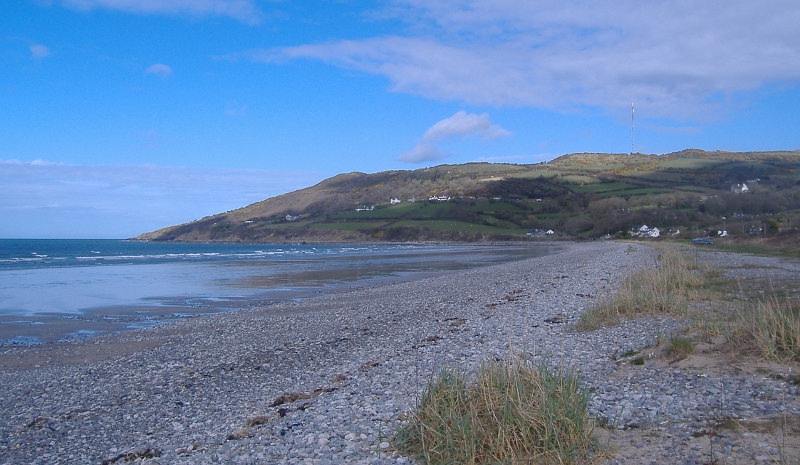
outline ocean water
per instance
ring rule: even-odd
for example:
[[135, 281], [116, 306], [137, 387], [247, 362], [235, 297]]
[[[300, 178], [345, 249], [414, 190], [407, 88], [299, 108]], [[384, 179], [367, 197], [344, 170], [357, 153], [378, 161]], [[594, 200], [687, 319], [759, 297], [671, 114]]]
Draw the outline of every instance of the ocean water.
[[190, 244], [105, 240], [40, 240], [0, 239], [0, 345], [36, 344], [49, 341], [91, 337], [97, 334], [147, 326], [205, 313], [232, 311], [270, 301], [305, 298], [324, 293], [374, 285], [391, 280], [398, 280], [546, 254], [549, 248], [524, 246], [359, 245]]

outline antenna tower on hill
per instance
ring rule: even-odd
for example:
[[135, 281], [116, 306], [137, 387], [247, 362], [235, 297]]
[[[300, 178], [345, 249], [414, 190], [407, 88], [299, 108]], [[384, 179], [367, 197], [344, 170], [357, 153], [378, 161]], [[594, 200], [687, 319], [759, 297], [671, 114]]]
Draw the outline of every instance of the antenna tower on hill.
[[631, 114], [631, 150], [630, 154], [633, 155], [634, 151], [635, 137], [635, 131], [634, 133], [635, 127], [635, 121], [634, 117], [635, 115], [634, 104], [632, 101]]

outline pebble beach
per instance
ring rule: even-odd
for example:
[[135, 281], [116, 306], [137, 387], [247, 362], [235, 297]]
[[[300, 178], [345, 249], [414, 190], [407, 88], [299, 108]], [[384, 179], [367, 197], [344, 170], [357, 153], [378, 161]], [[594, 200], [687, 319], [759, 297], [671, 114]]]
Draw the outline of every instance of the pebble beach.
[[[564, 243], [551, 255], [408, 281], [223, 314], [198, 316], [153, 328], [110, 335], [86, 341], [0, 349], [0, 464], [413, 464], [416, 460], [400, 455], [391, 444], [394, 432], [404, 424], [428, 382], [441, 368], [456, 367], [472, 370], [489, 357], [505, 358], [512, 351], [577, 372], [591, 394], [590, 413], [602, 427], [597, 444], [606, 463], [773, 463], [781, 448], [763, 435], [715, 431], [713, 438], [703, 432], [724, 419], [749, 420], [759, 418], [800, 417], [800, 387], [785, 376], [767, 376], [740, 370], [716, 372], [646, 360], [642, 367], [621, 363], [621, 354], [646, 351], [686, 326], [685, 320], [649, 318], [587, 333], [576, 333], [571, 327], [584, 309], [613, 292], [627, 274], [655, 264], [655, 251], [644, 245], [610, 242]], [[704, 252], [697, 259], [723, 268], [800, 276], [798, 263], [732, 254]]]

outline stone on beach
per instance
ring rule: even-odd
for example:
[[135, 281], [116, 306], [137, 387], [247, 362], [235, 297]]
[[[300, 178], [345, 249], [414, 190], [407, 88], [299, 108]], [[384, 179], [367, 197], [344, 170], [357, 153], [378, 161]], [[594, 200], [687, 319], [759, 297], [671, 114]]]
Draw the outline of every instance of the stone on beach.
[[475, 368], [488, 357], [502, 357], [514, 350], [579, 372], [591, 394], [590, 413], [615, 429], [656, 425], [661, 441], [652, 447], [652, 459], [702, 464], [707, 452], [688, 447], [691, 426], [723, 415], [754, 416], [799, 411], [797, 387], [774, 379], [746, 377], [715, 379], [689, 371], [646, 365], [626, 372], [614, 360], [615, 354], [646, 349], [684, 324], [676, 320], [651, 318], [587, 333], [575, 333], [569, 326], [593, 300], [611, 294], [627, 273], [653, 261], [650, 248], [610, 242], [563, 244], [552, 255], [417, 280], [230, 313], [193, 318], [167, 325], [63, 346], [70, 351], [126, 346], [127, 350], [107, 359], [81, 363], [59, 363], [56, 349], [16, 348], [1, 351], [0, 357], [35, 357], [37, 350], [49, 350], [54, 362], [47, 366], [0, 370], [0, 463], [109, 463], [128, 459], [176, 464], [213, 463], [415, 463], [399, 455], [392, 445], [392, 433], [407, 420], [429, 380], [443, 367]]

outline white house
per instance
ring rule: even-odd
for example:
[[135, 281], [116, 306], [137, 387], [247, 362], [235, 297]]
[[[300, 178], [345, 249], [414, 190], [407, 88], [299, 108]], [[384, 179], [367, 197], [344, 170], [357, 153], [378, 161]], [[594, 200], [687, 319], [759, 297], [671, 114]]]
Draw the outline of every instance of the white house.
[[731, 192], [738, 193], [746, 193], [750, 191], [749, 187], [744, 183], [739, 183], [741, 184], [735, 184], [731, 186]]
[[635, 237], [646, 237], [655, 238], [660, 237], [660, 230], [656, 227], [651, 228], [645, 224], [631, 230], [631, 235]]

